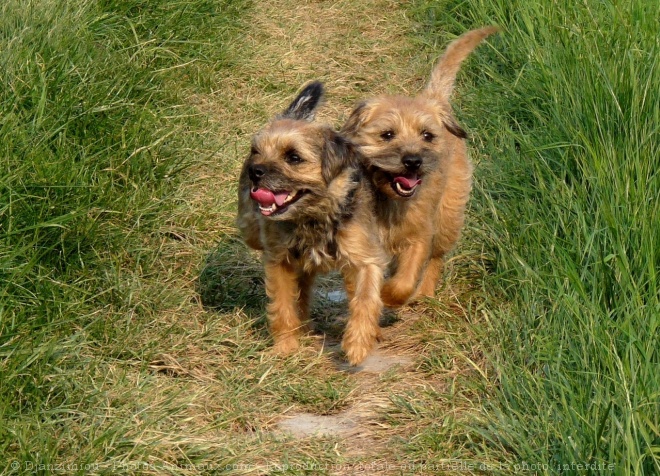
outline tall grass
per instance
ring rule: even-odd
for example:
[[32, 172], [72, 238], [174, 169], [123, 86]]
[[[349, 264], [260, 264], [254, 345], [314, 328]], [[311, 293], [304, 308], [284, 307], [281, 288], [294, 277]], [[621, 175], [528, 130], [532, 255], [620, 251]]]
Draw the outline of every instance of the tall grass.
[[139, 334], [141, 319], [159, 307], [167, 296], [143, 293], [145, 279], [158, 252], [147, 243], [174, 202], [171, 196], [180, 171], [195, 161], [195, 145], [199, 144], [198, 125], [185, 101], [190, 92], [205, 87], [205, 71], [218, 68], [228, 60], [221, 44], [235, 26], [244, 2], [225, 0], [181, 0], [154, 2], [143, 0], [6, 1], [0, 7], [0, 473], [13, 458], [46, 464], [58, 454], [76, 455], [86, 438], [66, 438], [85, 413], [97, 404], [98, 389], [92, 381], [99, 359], [134, 353], [129, 336]]
[[[416, 2], [423, 41], [436, 47], [465, 30], [488, 24], [499, 24], [504, 31], [474, 55], [462, 76], [457, 108], [478, 139], [473, 145], [480, 160], [472, 212], [476, 218], [470, 239], [483, 240], [492, 260], [493, 272], [484, 278], [499, 311], [490, 320], [487, 339], [497, 374], [497, 386], [482, 420], [472, 426], [481, 452], [501, 451], [508, 465], [540, 464], [542, 474], [605, 474], [602, 464], [611, 464], [615, 474], [660, 474], [660, 188], [660, 76], [657, 20], [660, 8], [656, 2], [630, 1], [541, 2], [469, 0], [458, 2]], [[576, 464], [592, 465], [580, 471]]]

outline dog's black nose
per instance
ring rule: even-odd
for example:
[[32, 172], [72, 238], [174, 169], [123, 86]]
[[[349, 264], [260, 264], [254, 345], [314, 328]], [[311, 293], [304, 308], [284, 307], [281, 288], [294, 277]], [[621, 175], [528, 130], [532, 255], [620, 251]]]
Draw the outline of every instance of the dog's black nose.
[[407, 155], [402, 158], [403, 165], [410, 171], [415, 171], [421, 167], [422, 163], [422, 158], [418, 156], [414, 155]]
[[266, 173], [266, 167], [262, 165], [251, 165], [248, 170], [249, 178], [255, 183], [257, 183]]

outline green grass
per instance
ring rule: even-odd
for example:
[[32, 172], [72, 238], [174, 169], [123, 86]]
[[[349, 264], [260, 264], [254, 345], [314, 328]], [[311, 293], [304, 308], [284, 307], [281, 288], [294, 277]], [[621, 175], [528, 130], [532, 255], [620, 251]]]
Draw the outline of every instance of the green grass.
[[660, 141], [660, 77], [657, 21], [660, 9], [655, 2], [515, 2], [470, 0], [458, 2], [416, 2], [415, 13], [421, 24], [419, 40], [434, 50], [465, 30], [489, 24], [501, 25], [503, 32], [474, 54], [460, 75], [456, 105], [462, 120], [472, 131], [474, 156], [478, 164], [470, 227], [465, 240], [482, 242], [489, 262], [482, 282], [489, 295], [484, 305], [492, 310], [483, 338], [497, 377], [480, 419], [468, 422], [469, 445], [477, 459], [494, 458], [508, 466], [540, 464], [539, 474], [593, 474], [610, 472], [578, 467], [574, 465], [614, 464], [614, 474], [660, 474], [660, 199]]
[[[207, 87], [211, 73], [229, 65], [230, 57], [222, 44], [236, 35], [239, 15], [248, 3], [237, 1], [179, 0], [167, 2], [70, 0], [7, 1], [0, 6], [0, 347], [0, 472], [5, 473], [13, 460], [44, 464], [67, 461], [90, 462], [120, 459], [131, 452], [131, 436], [136, 430], [122, 414], [130, 403], [130, 394], [112, 395], [112, 387], [135, 386], [136, 398], [149, 379], [128, 383], [125, 362], [132, 366], [153, 354], [154, 343], [142, 337], [161, 311], [171, 305], [172, 297], [163, 289], [152, 285], [161, 251], [158, 238], [164, 223], [178, 206], [174, 196], [182, 171], [199, 160], [204, 125], [187, 102], [190, 95]], [[178, 397], [173, 393], [164, 397], [164, 406]], [[107, 413], [112, 406], [120, 409], [115, 417]]]
[[[269, 338], [265, 325], [261, 263], [237, 240], [234, 228], [236, 169], [250, 134], [252, 126], [225, 124], [235, 92], [222, 90], [226, 79], [236, 81], [236, 62], [245, 61], [239, 38], [250, 19], [251, 3], [243, 0], [101, 1], [7, 1], [0, 8], [0, 164], [0, 474], [199, 474], [261, 474], [273, 464], [331, 463], [336, 457], [333, 439], [319, 439], [303, 445], [269, 431], [278, 417], [288, 409], [332, 414], [348, 406], [355, 384], [346, 373], [334, 372], [334, 362], [313, 350], [282, 362], [267, 353]], [[219, 90], [218, 106], [208, 100]], [[254, 118], [243, 110], [244, 123]]]
[[[660, 384], [658, 271], [660, 263], [657, 28], [658, 6], [637, 0], [615, 5], [604, 2], [414, 2], [410, 9], [421, 26], [400, 65], [387, 65], [407, 79], [426, 69], [450, 39], [470, 28], [495, 23], [505, 30], [470, 57], [457, 85], [456, 112], [471, 132], [471, 152], [478, 166], [469, 224], [438, 300], [427, 301], [398, 344], [418, 355], [415, 372], [384, 374], [367, 382], [337, 368], [337, 363], [307, 340], [302, 353], [285, 361], [269, 356], [260, 259], [239, 242], [234, 227], [236, 174], [252, 133], [298, 86], [287, 79], [308, 73], [307, 62], [260, 64], [258, 36], [250, 27], [252, 4], [242, 0], [102, 1], [6, 0], [0, 11], [0, 474], [53, 473], [46, 465], [71, 465], [66, 474], [195, 474], [194, 463], [217, 473], [278, 473], [276, 465], [291, 464], [290, 474], [302, 474], [304, 465], [371, 463], [387, 447], [383, 459], [400, 465], [472, 463], [494, 473], [534, 472], [549, 474], [593, 474], [610, 471], [559, 469], [562, 464], [615, 464], [615, 474], [652, 474], [660, 472]], [[329, 415], [346, 410], [374, 388], [379, 417], [362, 444], [340, 438], [293, 440], [271, 430], [287, 410]], [[331, 337], [342, 331], [333, 320], [343, 310], [322, 301], [315, 311]], [[340, 81], [349, 96], [367, 84], [348, 75]], [[371, 56], [371, 37], [350, 46]]]

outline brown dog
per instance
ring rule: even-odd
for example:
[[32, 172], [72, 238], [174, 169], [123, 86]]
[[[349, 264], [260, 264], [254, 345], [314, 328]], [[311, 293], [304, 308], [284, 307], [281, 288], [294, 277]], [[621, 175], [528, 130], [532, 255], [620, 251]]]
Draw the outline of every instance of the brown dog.
[[387, 306], [400, 306], [416, 295], [432, 297], [443, 266], [443, 257], [453, 248], [459, 237], [464, 220], [464, 212], [471, 188], [472, 169], [464, 141], [466, 134], [455, 121], [449, 101], [460, 64], [484, 38], [498, 30], [495, 26], [467, 32], [450, 44], [432, 73], [430, 81], [424, 91], [415, 98], [386, 96], [368, 100], [358, 105], [349, 117], [342, 130], [358, 147], [370, 178], [377, 191], [376, 213], [382, 242], [392, 258], [390, 276], [383, 286], [381, 297]]
[[299, 348], [298, 338], [309, 316], [309, 304], [312, 284], [317, 273], [337, 269], [343, 274], [349, 300], [350, 315], [342, 344], [350, 364], [356, 365], [366, 357], [381, 334], [378, 322], [383, 307], [380, 295], [386, 258], [378, 239], [373, 213], [375, 193], [369, 181], [362, 179], [362, 168], [352, 144], [329, 127], [312, 122], [313, 114], [324, 92], [321, 83], [312, 83], [303, 90], [283, 114], [275, 119], [253, 137], [251, 152], [242, 169], [239, 185], [239, 202], [237, 224], [248, 246], [262, 251], [265, 269], [266, 292], [269, 298], [268, 317], [276, 354], [287, 354]]

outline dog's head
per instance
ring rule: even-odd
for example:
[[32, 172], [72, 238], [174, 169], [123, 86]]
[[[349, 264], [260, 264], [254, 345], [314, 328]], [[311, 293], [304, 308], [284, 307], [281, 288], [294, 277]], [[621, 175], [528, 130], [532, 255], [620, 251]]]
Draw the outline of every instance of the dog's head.
[[395, 96], [378, 98], [366, 101], [355, 109], [343, 129], [351, 137], [359, 148], [372, 181], [380, 192], [391, 198], [408, 198], [413, 196], [426, 175], [438, 168], [446, 154], [448, 132], [462, 138], [466, 134], [456, 123], [453, 118], [438, 101], [422, 96], [412, 98]]
[[441, 167], [450, 148], [450, 143], [456, 137], [464, 139], [467, 135], [454, 119], [449, 101], [460, 64], [485, 37], [498, 30], [494, 26], [468, 32], [450, 44], [434, 70], [427, 86], [418, 97], [387, 96], [371, 99], [361, 103], [352, 112], [342, 130], [358, 147], [375, 186], [382, 193], [391, 198], [404, 199], [413, 197], [418, 187], [423, 183], [425, 175]]
[[297, 220], [303, 217], [321, 213], [325, 203], [338, 201], [349, 192], [351, 175], [348, 171], [355, 161], [351, 145], [330, 127], [313, 122], [313, 115], [323, 95], [322, 83], [314, 82], [305, 87], [284, 112], [254, 136], [249, 156], [244, 165], [241, 182], [243, 186], [249, 187], [249, 194], [261, 215], [273, 220]]

